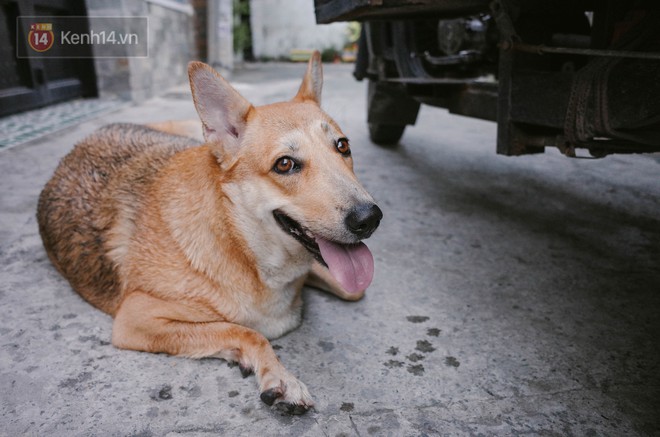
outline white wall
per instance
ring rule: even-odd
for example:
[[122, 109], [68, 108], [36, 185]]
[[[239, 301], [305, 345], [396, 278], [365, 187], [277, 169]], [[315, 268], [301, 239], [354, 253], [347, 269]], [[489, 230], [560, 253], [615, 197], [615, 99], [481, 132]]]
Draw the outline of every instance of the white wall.
[[256, 58], [266, 57], [271, 58], [288, 57], [291, 49], [317, 49], [321, 51], [328, 48], [342, 49], [347, 40], [346, 23], [334, 23], [327, 25], [316, 25], [313, 0], [250, 0], [253, 51]]

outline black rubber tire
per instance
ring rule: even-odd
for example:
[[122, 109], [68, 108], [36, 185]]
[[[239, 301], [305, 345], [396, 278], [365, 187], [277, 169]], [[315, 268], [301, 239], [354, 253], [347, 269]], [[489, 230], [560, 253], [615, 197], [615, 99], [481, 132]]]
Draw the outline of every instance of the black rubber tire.
[[370, 138], [374, 143], [383, 146], [393, 146], [397, 145], [402, 136], [407, 125], [415, 123], [419, 109], [420, 103], [411, 98], [402, 84], [391, 83], [369, 80], [367, 100], [368, 112], [367, 116]]
[[368, 123], [370, 139], [376, 144], [383, 146], [396, 146], [403, 135], [406, 125], [394, 125], [374, 123]]

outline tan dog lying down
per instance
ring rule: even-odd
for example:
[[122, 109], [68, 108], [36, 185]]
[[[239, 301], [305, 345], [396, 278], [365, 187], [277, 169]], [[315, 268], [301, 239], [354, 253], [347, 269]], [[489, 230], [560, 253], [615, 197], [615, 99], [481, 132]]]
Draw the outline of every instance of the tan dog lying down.
[[[361, 298], [373, 277], [373, 257], [361, 240], [371, 236], [383, 215], [354, 175], [349, 142], [337, 124], [320, 107], [322, 76], [320, 57], [316, 52], [310, 61], [300, 89], [293, 100], [255, 108], [210, 67], [195, 61], [188, 68], [195, 106], [202, 122], [205, 144], [139, 125], [115, 124], [100, 129], [80, 143], [64, 158], [41, 194], [37, 213], [42, 240], [51, 261], [85, 300], [114, 317], [112, 343], [120, 348], [198, 357], [216, 357], [238, 362], [243, 373], [255, 372], [263, 402], [299, 415], [314, 405], [308, 389], [279, 362], [267, 339], [281, 336], [301, 324], [301, 288], [305, 282], [352, 301]], [[163, 130], [176, 131], [176, 124], [168, 124]]]

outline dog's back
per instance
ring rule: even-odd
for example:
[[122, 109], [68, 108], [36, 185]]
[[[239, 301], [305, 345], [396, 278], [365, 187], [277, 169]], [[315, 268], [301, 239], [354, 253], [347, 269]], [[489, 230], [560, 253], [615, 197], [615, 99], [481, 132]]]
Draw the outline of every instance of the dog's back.
[[79, 143], [60, 163], [53, 176], [40, 195], [37, 216], [41, 235], [48, 255], [55, 266], [66, 277], [77, 292], [96, 307], [111, 314], [115, 312], [120, 296], [120, 284], [112, 257], [120, 257], [121, 253], [109, 254], [112, 250], [108, 243], [111, 229], [130, 234], [132, 219], [140, 205], [140, 197], [157, 172], [176, 152], [200, 144], [193, 139], [167, 134], [138, 125], [128, 124], [111, 124], [100, 129]]

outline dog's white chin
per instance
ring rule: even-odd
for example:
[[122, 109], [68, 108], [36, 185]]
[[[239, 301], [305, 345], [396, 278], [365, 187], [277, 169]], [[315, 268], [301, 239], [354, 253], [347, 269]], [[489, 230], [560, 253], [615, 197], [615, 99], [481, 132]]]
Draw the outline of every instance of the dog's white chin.
[[338, 244], [317, 236], [315, 238], [320, 250], [322, 258], [326, 263], [332, 276], [338, 281], [347, 292], [352, 293], [357, 293], [363, 291], [369, 286], [372, 281], [374, 272], [374, 262], [372, 253], [365, 244], [361, 242], [354, 244]]

